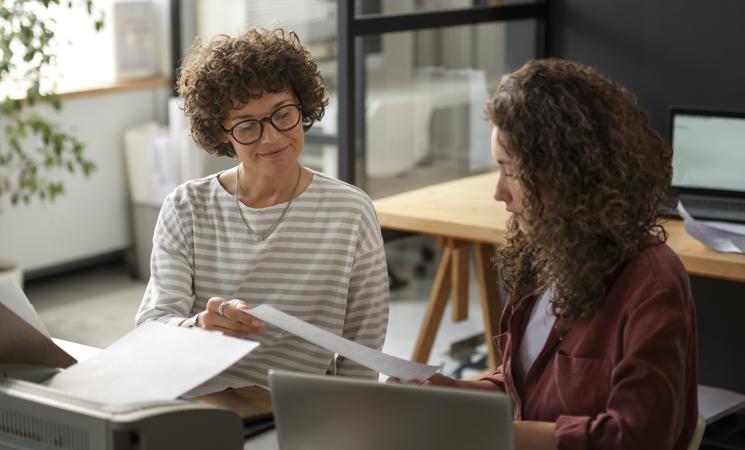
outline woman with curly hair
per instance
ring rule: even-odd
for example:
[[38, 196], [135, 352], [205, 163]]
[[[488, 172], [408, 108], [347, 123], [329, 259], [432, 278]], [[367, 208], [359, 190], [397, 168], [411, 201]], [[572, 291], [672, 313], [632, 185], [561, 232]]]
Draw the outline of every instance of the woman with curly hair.
[[687, 273], [677, 255], [665, 244], [666, 237], [657, 209], [671, 182], [671, 149], [654, 131], [631, 93], [585, 66], [564, 60], [534, 60], [504, 79], [485, 109], [493, 125], [492, 152], [500, 170], [494, 198], [511, 212], [506, 243], [498, 247], [496, 258], [509, 294], [496, 342], [504, 359], [496, 373], [477, 381], [454, 380], [438, 374], [428, 380], [429, 384], [505, 391], [513, 401], [515, 438], [518, 449], [687, 449], [697, 424], [697, 345], [695, 311]]
[[273, 368], [376, 378], [377, 373], [264, 323], [247, 313], [249, 305], [270, 304], [305, 321], [372, 348], [382, 348], [388, 317], [388, 280], [380, 228], [370, 198], [359, 189], [303, 167], [298, 160], [304, 144], [304, 132], [322, 118], [328, 99], [317, 65], [292, 31], [254, 29], [236, 37], [219, 36], [207, 43], [197, 41], [181, 65], [178, 81], [179, 100], [190, 122], [192, 137], [201, 148], [214, 155], [237, 157], [238, 163], [234, 168], [178, 186], [165, 200], [154, 232], [150, 279], [136, 319], [138, 325], [151, 320], [179, 326], [199, 327], [258, 341], [261, 345], [223, 374], [235, 380], [235, 385], [266, 384], [267, 370]]

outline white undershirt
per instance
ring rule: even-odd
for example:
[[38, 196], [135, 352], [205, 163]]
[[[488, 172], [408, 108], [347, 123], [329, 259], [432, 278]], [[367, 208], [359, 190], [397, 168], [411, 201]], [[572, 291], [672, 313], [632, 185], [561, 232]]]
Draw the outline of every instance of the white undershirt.
[[545, 345], [549, 334], [555, 322], [556, 318], [551, 309], [550, 302], [554, 295], [553, 289], [547, 289], [535, 303], [521, 343], [513, 363], [513, 371], [515, 379], [521, 386], [529, 369], [535, 361]]

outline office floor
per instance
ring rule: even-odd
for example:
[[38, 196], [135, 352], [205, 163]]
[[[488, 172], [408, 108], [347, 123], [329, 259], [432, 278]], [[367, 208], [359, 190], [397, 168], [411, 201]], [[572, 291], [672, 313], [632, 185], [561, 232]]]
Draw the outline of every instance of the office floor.
[[[143, 295], [147, 283], [130, 277], [127, 267], [119, 263], [110, 263], [42, 279], [28, 281], [25, 286], [25, 292], [49, 330], [52, 336], [101, 348], [106, 347], [131, 330], [134, 325], [134, 317]], [[386, 353], [405, 358], [410, 358], [424, 313], [438, 259], [423, 263], [423, 276], [415, 274], [417, 266], [422, 266], [421, 250], [423, 246], [432, 246], [432, 240], [425, 237], [409, 237], [386, 244], [389, 266], [401, 278], [408, 282], [405, 286], [392, 290], [388, 331], [384, 349]], [[450, 313], [446, 311], [429, 362], [433, 364], [453, 364], [446, 356], [451, 342], [458, 341], [479, 333], [483, 329], [478, 287], [471, 276], [469, 320], [455, 324], [450, 321]]]

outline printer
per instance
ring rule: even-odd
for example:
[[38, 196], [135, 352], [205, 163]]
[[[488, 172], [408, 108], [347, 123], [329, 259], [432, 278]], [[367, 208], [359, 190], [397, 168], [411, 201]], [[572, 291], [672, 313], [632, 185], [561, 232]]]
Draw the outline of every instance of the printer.
[[46, 385], [47, 380], [76, 363], [75, 359], [44, 333], [45, 328], [20, 288], [0, 279], [0, 450], [12, 449], [57, 450], [241, 450], [244, 444], [244, 428], [241, 420], [235, 412], [210, 405], [181, 399], [131, 403], [106, 404], [83, 398]]
[[107, 405], [72, 396], [38, 383], [52, 374], [49, 369], [30, 370], [26, 367], [0, 367], [0, 449], [81, 450], [235, 450], [244, 448], [243, 425], [237, 414], [229, 410], [185, 400], [175, 400], [126, 405]]

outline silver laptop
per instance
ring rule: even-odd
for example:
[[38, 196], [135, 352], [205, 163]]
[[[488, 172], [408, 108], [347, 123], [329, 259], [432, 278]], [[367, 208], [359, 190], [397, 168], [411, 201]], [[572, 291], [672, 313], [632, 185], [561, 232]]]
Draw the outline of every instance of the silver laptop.
[[420, 449], [435, 450], [513, 450], [511, 403], [503, 393], [397, 384], [387, 384], [342, 377], [304, 374], [281, 371], [269, 371], [269, 381], [280, 449], [285, 450], [412, 450]]
[[686, 210], [695, 218], [745, 223], [745, 112], [722, 111], [677, 107], [671, 107], [670, 139], [673, 150], [673, 186]]

